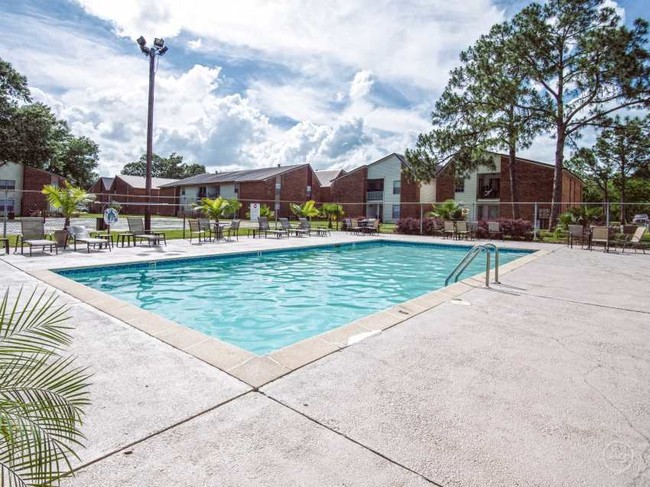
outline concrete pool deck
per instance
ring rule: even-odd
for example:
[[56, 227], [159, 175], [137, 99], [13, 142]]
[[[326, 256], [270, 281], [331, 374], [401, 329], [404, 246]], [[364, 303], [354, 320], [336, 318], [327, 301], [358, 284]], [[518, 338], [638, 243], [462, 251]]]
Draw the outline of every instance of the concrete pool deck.
[[[470, 281], [459, 295], [356, 344], [342, 348], [257, 389], [62, 292], [76, 324], [73, 352], [93, 370], [92, 401], [84, 426], [89, 447], [81, 451], [80, 471], [62, 485], [518, 485], [648, 485], [650, 481], [650, 306], [650, 255], [568, 249], [563, 246], [526, 244], [549, 251], [501, 276], [502, 284], [487, 290]], [[27, 273], [52, 268], [214, 252], [220, 244], [190, 246], [185, 242], [171, 242], [167, 249], [119, 249], [113, 252], [26, 258], [12, 255], [0, 259], [1, 285], [46, 286]], [[227, 246], [236, 251], [361, 239], [338, 235], [327, 239], [247, 240]]]

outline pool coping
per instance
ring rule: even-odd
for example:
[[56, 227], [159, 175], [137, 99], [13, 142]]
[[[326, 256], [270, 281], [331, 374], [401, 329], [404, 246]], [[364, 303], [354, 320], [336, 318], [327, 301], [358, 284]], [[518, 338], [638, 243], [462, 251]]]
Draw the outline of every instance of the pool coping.
[[[453, 300], [478, 287], [483, 289], [484, 273], [480, 273], [458, 282], [364, 317], [323, 333], [300, 341], [265, 355], [258, 355], [192, 329], [86, 286], [48, 269], [24, 269], [28, 274], [121, 321], [161, 341], [219, 369], [257, 389], [268, 383], [333, 353], [337, 352], [404, 322], [413, 317]], [[524, 254], [515, 260], [499, 266], [499, 275], [503, 275], [553, 251], [543, 249]], [[65, 267], [70, 270], [97, 266]], [[241, 252], [242, 256], [251, 252]]]

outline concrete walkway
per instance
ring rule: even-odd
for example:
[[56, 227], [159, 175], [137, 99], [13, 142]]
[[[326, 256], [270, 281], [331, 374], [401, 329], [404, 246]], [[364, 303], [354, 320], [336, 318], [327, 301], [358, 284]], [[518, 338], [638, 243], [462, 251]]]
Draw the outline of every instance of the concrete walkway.
[[[84, 425], [89, 447], [81, 452], [81, 470], [63, 486], [254, 485], [435, 485], [455, 486], [548, 485], [575, 486], [650, 485], [650, 255], [594, 252], [547, 245], [552, 252], [502, 276], [502, 284], [487, 291], [477, 281], [466, 284], [466, 293], [355, 345], [343, 349], [256, 389], [67, 295], [76, 328], [73, 352], [93, 370], [92, 402]], [[11, 255], [0, 263], [1, 285], [22, 283], [30, 289], [39, 283], [17, 267], [59, 266], [48, 264], [45, 257], [29, 259]], [[139, 249], [137, 253], [169, 252], [176, 256], [196, 251], [180, 241], [161, 251]], [[86, 261], [132, 259], [127, 252], [100, 253]], [[237, 249], [295, 244], [244, 240]]]

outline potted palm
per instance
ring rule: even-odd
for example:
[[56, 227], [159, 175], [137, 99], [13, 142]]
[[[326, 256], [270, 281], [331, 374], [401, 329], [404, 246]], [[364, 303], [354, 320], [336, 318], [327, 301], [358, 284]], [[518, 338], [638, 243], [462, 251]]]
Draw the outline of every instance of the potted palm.
[[199, 203], [194, 205], [194, 209], [207, 218], [213, 220], [218, 223], [219, 219], [231, 211], [231, 201], [230, 201], [220, 196], [214, 199], [208, 198], [202, 198]]
[[324, 203], [321, 208], [321, 214], [328, 219], [328, 228], [333, 228], [332, 222], [335, 221], [337, 222], [337, 230], [338, 228], [338, 222], [343, 215], [344, 215], [344, 211], [342, 205], [334, 203]]
[[440, 218], [446, 221], [451, 221], [455, 222], [461, 220], [463, 220], [466, 215], [465, 209], [460, 206], [454, 199], [449, 199], [438, 205], [434, 205], [432, 211], [426, 216], [436, 217]]
[[58, 246], [65, 246], [66, 241], [70, 224], [70, 219], [77, 213], [86, 211], [88, 205], [95, 201], [95, 195], [88, 192], [82, 188], [74, 186], [64, 182], [63, 186], [45, 185], [41, 191], [46, 196], [49, 206], [59, 210], [65, 219], [63, 229], [54, 231], [54, 238]]

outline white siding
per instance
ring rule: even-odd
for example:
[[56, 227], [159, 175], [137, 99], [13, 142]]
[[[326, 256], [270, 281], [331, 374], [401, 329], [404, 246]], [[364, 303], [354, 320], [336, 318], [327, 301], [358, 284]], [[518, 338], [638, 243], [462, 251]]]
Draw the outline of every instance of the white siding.
[[420, 203], [432, 203], [436, 201], [436, 184], [435, 180], [428, 183], [421, 184], [420, 189]]
[[238, 195], [236, 194], [234, 190], [235, 186], [233, 182], [232, 184], [224, 184], [220, 185], [220, 196], [221, 196], [226, 199], [238, 199]]
[[395, 155], [382, 161], [374, 163], [368, 166], [368, 179], [384, 179], [383, 214], [382, 221], [387, 222], [392, 222], [392, 209], [394, 204], [400, 205], [400, 195], [393, 195], [393, 181], [401, 181], [401, 162]]
[[464, 192], [456, 192], [454, 200], [463, 206], [469, 208], [470, 212], [469, 216], [469, 220], [475, 220], [479, 219], [479, 215], [476, 214], [477, 200], [478, 174], [493, 173], [500, 173], [500, 156], [497, 155], [493, 155], [493, 160], [495, 164], [494, 169], [486, 166], [479, 166], [476, 171], [469, 174], [464, 183]]
[[5, 192], [5, 190], [0, 190], [0, 199], [4, 200], [5, 198], [14, 202], [14, 211], [16, 214], [20, 214], [21, 206], [21, 191], [23, 187], [23, 168], [21, 164], [10, 162], [0, 165], [0, 179], [5, 180], [10, 180], [15, 181], [15, 191], [9, 190]]

